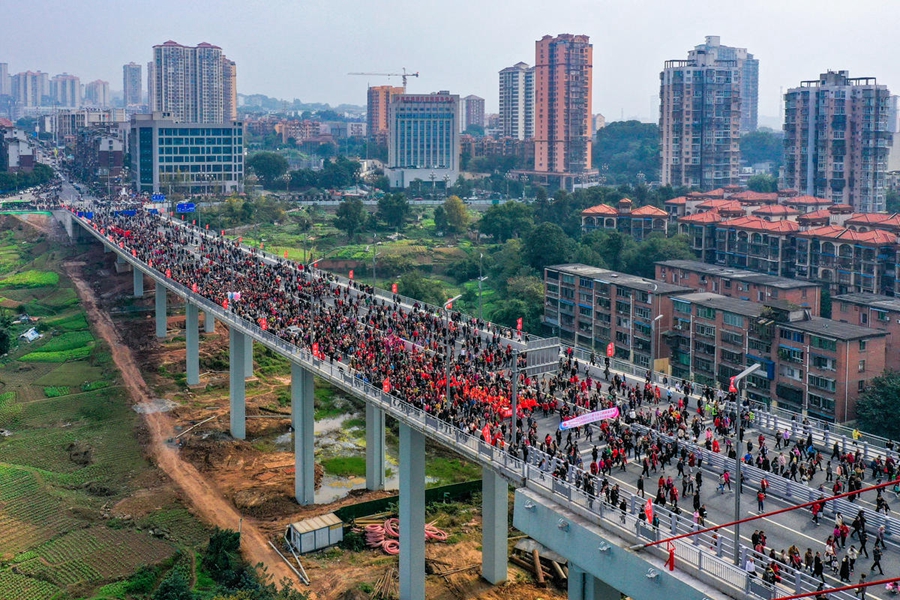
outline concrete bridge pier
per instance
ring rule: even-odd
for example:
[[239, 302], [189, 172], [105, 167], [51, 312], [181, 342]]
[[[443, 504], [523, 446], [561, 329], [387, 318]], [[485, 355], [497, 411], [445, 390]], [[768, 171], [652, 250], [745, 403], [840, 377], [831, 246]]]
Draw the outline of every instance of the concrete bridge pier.
[[254, 374], [253, 363], [253, 340], [249, 335], [245, 336], [244, 362], [244, 378], [252, 378]]
[[133, 296], [136, 298], [142, 298], [144, 295], [144, 282], [143, 273], [138, 268], [134, 268], [133, 273], [133, 285], [134, 291]]
[[292, 423], [294, 430], [295, 470], [295, 497], [300, 505], [311, 505], [315, 503], [314, 472], [314, 374], [298, 364], [291, 363], [291, 393]]
[[399, 428], [399, 454], [400, 487], [399, 502], [400, 540], [399, 576], [400, 600], [425, 600], [425, 538], [424, 534], [425, 520], [425, 439], [423, 434], [402, 423]]
[[230, 431], [232, 436], [237, 439], [246, 439], [246, 411], [244, 355], [246, 344], [244, 340], [246, 335], [231, 327], [229, 337], [229, 351]]
[[214, 333], [215, 329], [215, 319], [213, 313], [209, 311], [204, 311], [205, 319], [205, 333], [209, 334]]
[[199, 308], [191, 302], [187, 302], [185, 306], [186, 318], [186, 369], [187, 385], [192, 386], [199, 384]]
[[492, 469], [483, 466], [482, 493], [483, 526], [482, 557], [482, 577], [489, 582], [496, 585], [507, 580], [508, 562], [508, 488], [506, 481]]
[[568, 578], [568, 600], [618, 600], [622, 597], [619, 591], [590, 574], [573, 563], [569, 560], [568, 567], [569, 571]]
[[167, 331], [167, 310], [166, 287], [157, 282], [155, 285], [155, 309], [156, 331], [156, 337], [162, 339], [166, 337]]
[[366, 486], [368, 490], [383, 490], [385, 486], [385, 416], [384, 411], [368, 402], [366, 408]]

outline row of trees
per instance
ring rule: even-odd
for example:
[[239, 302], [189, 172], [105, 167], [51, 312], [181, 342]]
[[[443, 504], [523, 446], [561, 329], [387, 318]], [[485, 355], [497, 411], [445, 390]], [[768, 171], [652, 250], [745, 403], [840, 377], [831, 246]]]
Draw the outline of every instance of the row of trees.
[[349, 186], [359, 182], [361, 165], [358, 161], [351, 160], [344, 156], [325, 162], [322, 170], [302, 169], [289, 171], [289, 164], [286, 158], [279, 153], [271, 152], [257, 152], [248, 158], [245, 166], [257, 176], [265, 189], [291, 189], [297, 191], [313, 188], [326, 189], [337, 189]]
[[0, 193], [7, 193], [25, 189], [31, 187], [42, 185], [52, 180], [54, 176], [53, 170], [48, 166], [42, 163], [37, 163], [32, 172], [16, 172], [12, 173], [0, 172]]

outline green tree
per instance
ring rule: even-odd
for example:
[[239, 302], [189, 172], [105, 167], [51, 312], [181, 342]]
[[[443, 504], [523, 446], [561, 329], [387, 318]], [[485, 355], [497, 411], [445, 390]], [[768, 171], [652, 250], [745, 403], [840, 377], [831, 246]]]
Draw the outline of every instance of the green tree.
[[832, 297], [830, 291], [826, 288], [822, 288], [820, 294], [821, 292], [820, 303], [820, 316], [828, 319], [832, 318]]
[[402, 275], [398, 286], [398, 290], [401, 295], [407, 296], [418, 300], [424, 302], [439, 306], [443, 304], [448, 298], [442, 287], [438, 282], [424, 278], [417, 270], [413, 270]]
[[0, 356], [8, 353], [10, 349], [11, 345], [11, 337], [8, 329], [4, 328], [0, 328]]
[[485, 261], [485, 267], [489, 272], [495, 288], [505, 295], [507, 282], [514, 277], [522, 275], [535, 275], [535, 273], [527, 263], [525, 259], [524, 242], [519, 239], [509, 239], [500, 249], [491, 256], [491, 266], [487, 267], [489, 262]]
[[387, 224], [390, 228], [397, 229], [403, 229], [404, 223], [410, 212], [410, 206], [405, 194], [401, 193], [393, 194], [388, 193], [381, 197], [378, 201], [377, 216]]
[[895, 213], [900, 212], [900, 191], [896, 190], [889, 190], [886, 194], [886, 208], [887, 212]]
[[446, 210], [442, 204], [434, 209], [434, 217], [435, 227], [438, 232], [447, 233], [449, 228], [449, 224]]
[[900, 410], [900, 372], [892, 371], [885, 372], [871, 380], [857, 400], [857, 413], [860, 429], [869, 433], [895, 440], [900, 439], [900, 420], [886, 417], [893, 415], [897, 415]]
[[461, 233], [465, 231], [469, 223], [469, 215], [466, 207], [463, 201], [457, 195], [451, 195], [445, 201], [443, 206], [446, 216], [448, 229], [450, 233]]
[[510, 201], [502, 204], [493, 206], [484, 213], [479, 224], [480, 231], [486, 235], [490, 235], [498, 242], [502, 243], [512, 238], [522, 236], [528, 233], [534, 225], [531, 208], [519, 202]]
[[264, 187], [271, 188], [276, 181], [288, 170], [288, 160], [279, 154], [272, 152], [259, 152], [248, 157], [245, 164], [246, 168], [253, 171], [261, 181]]
[[164, 580], [160, 584], [156, 591], [152, 594], [152, 600], [193, 600], [194, 596], [190, 589], [190, 584], [186, 576], [177, 568], [173, 568]]
[[759, 173], [750, 177], [747, 184], [748, 189], [756, 192], [765, 193], [772, 193], [778, 191], [778, 179], [772, 175]]
[[593, 163], [611, 183], [639, 183], [641, 173], [645, 181], [659, 181], [658, 159], [659, 155], [659, 128], [655, 123], [642, 123], [637, 120], [612, 122], [598, 131], [593, 146]]
[[362, 230], [366, 223], [367, 215], [362, 201], [357, 198], [350, 198], [344, 200], [340, 203], [336, 212], [336, 218], [334, 222], [335, 227], [345, 232], [351, 241], [355, 238], [356, 234]]
[[624, 269], [624, 256], [637, 244], [632, 237], [617, 231], [594, 231], [585, 235], [581, 239], [581, 245], [587, 247], [600, 256], [603, 261], [611, 270], [620, 271]]
[[753, 132], [743, 135], [740, 140], [741, 161], [748, 165], [752, 165], [767, 162], [772, 164], [773, 172], [777, 172], [778, 168], [783, 164], [784, 150], [782, 133], [763, 128]]
[[655, 262], [669, 260], [696, 260], [696, 256], [691, 249], [687, 236], [679, 235], [669, 238], [659, 235], [651, 235], [649, 238], [631, 249], [625, 257], [625, 272], [651, 279], [655, 277]]
[[529, 265], [541, 272], [545, 266], [567, 262], [574, 251], [574, 243], [558, 225], [544, 222], [532, 229], [525, 238], [526, 259]]

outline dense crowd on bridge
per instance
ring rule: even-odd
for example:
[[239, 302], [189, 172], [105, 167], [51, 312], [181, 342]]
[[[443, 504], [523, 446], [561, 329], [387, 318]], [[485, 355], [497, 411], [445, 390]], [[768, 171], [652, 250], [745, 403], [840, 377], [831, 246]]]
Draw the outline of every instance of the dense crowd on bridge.
[[[660, 388], [649, 380], [629, 384], [620, 376], [563, 356], [557, 371], [541, 377], [518, 376], [516, 443], [512, 444], [510, 396], [513, 361], [527, 362], [510, 344], [513, 333], [447, 310], [446, 314], [424, 306], [376, 296], [372, 288], [352, 282], [348, 285], [310, 266], [266, 256], [225, 237], [172, 222], [141, 210], [131, 217], [100, 208], [93, 215], [93, 225], [128, 252], [175, 281], [245, 319], [327, 361], [340, 364], [356, 376], [457, 427], [505, 449], [536, 464], [549, 475], [573, 482], [591, 498], [600, 498], [625, 513], [625, 492], [610, 479], [614, 470], [625, 471], [629, 461], [642, 467], [635, 486], [642, 498], [648, 489], [655, 506], [681, 514], [685, 497], [691, 496], [691, 516], [696, 528], [704, 526], [707, 512], [701, 496], [704, 454], [717, 453], [733, 457], [740, 451], [744, 460], [773, 475], [805, 483], [824, 470], [828, 484], [818, 486], [822, 496], [861, 489], [867, 470], [875, 479], [897, 475], [897, 463], [889, 457], [866, 464], [858, 450], [843, 453], [836, 444], [828, 460], [814, 446], [811, 432], [805, 428], [796, 436], [788, 428], [772, 437], [772, 448], [763, 434], [750, 441], [734, 435], [735, 425], [749, 429], [755, 416], [748, 407], [737, 413], [738, 404], [711, 389], [691, 390], [688, 381]], [[830, 567], [846, 581], [860, 554], [869, 556], [863, 510], [847, 524], [840, 515], [822, 550], [801, 552], [795, 545], [779, 553], [766, 545], [765, 533], [756, 531], [752, 540], [762, 578], [775, 583], [784, 567], [804, 569], [824, 581], [823, 572]], [[563, 420], [582, 412], [617, 406], [622, 417], [584, 428], [539, 436], [536, 416], [558, 413]], [[759, 512], [763, 512], [769, 482], [763, 477], [756, 492]], [[730, 472], [719, 473], [717, 493], [733, 487]], [[882, 536], [873, 543], [874, 570], [885, 547]], [[451, 347], [450, 394], [447, 398], [447, 352]], [[876, 499], [879, 512], [890, 510], [880, 491]], [[758, 565], [752, 558], [745, 567], [755, 577]], [[818, 522], [823, 505], [812, 506], [813, 519]], [[582, 457], [591, 445], [589, 464]], [[846, 547], [850, 537], [860, 544]]]

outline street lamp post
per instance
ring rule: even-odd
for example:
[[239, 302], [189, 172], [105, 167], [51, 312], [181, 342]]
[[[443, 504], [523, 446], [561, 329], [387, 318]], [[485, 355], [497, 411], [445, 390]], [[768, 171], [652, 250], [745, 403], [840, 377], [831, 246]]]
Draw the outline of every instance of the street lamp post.
[[651, 378], [655, 370], [655, 352], [657, 345], [656, 334], [657, 328], [656, 323], [664, 316], [661, 314], [655, 317], [651, 322], [651, 334], [650, 357], [650, 366]]
[[448, 407], [451, 400], [451, 360], [453, 352], [453, 344], [450, 333], [451, 314], [450, 312], [453, 302], [454, 302], [463, 296], [460, 294], [448, 300], [443, 307], [445, 311], [447, 334], [447, 348], [446, 352], [447, 356], [446, 363], [446, 401]]
[[450, 176], [449, 174], [445, 174], [443, 178], [443, 180], [445, 184], [445, 197], [450, 195], [449, 194], [449, 186]]
[[436, 191], [435, 182], [437, 177], [433, 170], [430, 174], [430, 179], [432, 183], [432, 198], [433, 200], [436, 196]]
[[[742, 403], [740, 398], [736, 398], [737, 407], [736, 411], [735, 428], [735, 476], [736, 484], [734, 514], [735, 514], [733, 559], [736, 565], [740, 566], [740, 505], [742, 490], [741, 469], [742, 465], [741, 458], [741, 444], [742, 440], [741, 431], [741, 409]], [[761, 368], [761, 364], [754, 363], [735, 377], [733, 383], [737, 387], [742, 379]], [[745, 394], [746, 386], [741, 387], [741, 398]]]
[[483, 321], [482, 287], [483, 281], [484, 281], [483, 270], [483, 253], [480, 253], [479, 262], [479, 277], [478, 281], [479, 303], [479, 321]]

